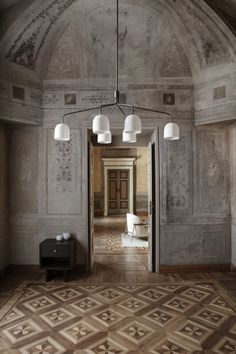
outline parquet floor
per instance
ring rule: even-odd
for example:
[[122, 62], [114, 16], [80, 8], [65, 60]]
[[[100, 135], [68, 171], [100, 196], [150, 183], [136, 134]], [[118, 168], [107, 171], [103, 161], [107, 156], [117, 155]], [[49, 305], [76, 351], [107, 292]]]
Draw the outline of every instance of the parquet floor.
[[63, 283], [63, 277], [49, 283], [45, 283], [43, 274], [36, 271], [27, 271], [18, 267], [13, 269], [0, 280], [0, 353], [47, 354], [73, 353], [82, 354], [121, 354], [125, 353], [136, 354], [160, 353], [164, 354], [193, 353], [213, 353], [236, 354], [236, 273], [185, 273], [161, 274], [149, 273], [144, 266], [146, 254], [140, 253], [120, 253], [116, 250], [110, 250], [110, 254], [99, 254], [92, 274], [72, 274], [69, 283]]
[[[15, 350], [19, 353], [45, 354], [60, 353], [116, 354], [129, 353], [197, 353], [204, 352], [234, 354], [236, 349], [236, 304], [219, 283], [221, 277], [225, 278], [224, 274], [201, 275], [206, 281], [180, 281], [176, 282], [173, 278], [165, 276], [168, 281], [162, 282], [156, 280], [149, 284], [125, 283], [93, 283], [89, 275], [86, 280], [81, 278], [75, 279], [68, 283], [57, 281], [46, 283], [39, 279], [39, 284], [31, 284], [14, 293], [16, 300], [11, 300], [9, 308], [7, 303], [2, 307], [5, 311], [0, 312], [0, 347], [3, 353], [10, 353]], [[226, 274], [228, 281], [235, 281], [235, 274]]]
[[94, 248], [93, 259], [99, 269], [104, 266], [108, 269], [113, 270], [119, 269], [120, 270], [147, 270], [148, 260], [148, 248], [126, 248], [122, 247], [121, 242], [121, 233], [124, 233], [126, 225], [126, 220], [124, 216], [110, 216], [108, 217], [96, 217], [94, 220]]

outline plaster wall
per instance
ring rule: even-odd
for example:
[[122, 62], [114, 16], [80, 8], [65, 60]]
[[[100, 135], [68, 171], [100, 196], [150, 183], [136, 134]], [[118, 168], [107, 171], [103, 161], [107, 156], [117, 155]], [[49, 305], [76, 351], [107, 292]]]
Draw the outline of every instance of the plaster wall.
[[0, 270], [4, 269], [8, 264], [9, 261], [8, 256], [8, 243], [9, 239], [7, 223], [8, 219], [7, 220], [8, 208], [8, 197], [7, 193], [8, 187], [8, 153], [7, 138], [7, 134], [6, 127], [1, 124], [0, 127], [0, 172], [1, 170], [0, 177]]
[[191, 264], [230, 263], [230, 211], [229, 188], [229, 174], [228, 135], [226, 127], [222, 126], [212, 125], [206, 127], [198, 128], [182, 127], [180, 140], [176, 142], [168, 142], [163, 148], [161, 167], [162, 171], [161, 192], [162, 213], [161, 218], [161, 264]]
[[[88, 264], [89, 245], [88, 226], [88, 178], [87, 129], [91, 128], [93, 115], [81, 114], [78, 119], [68, 120], [72, 133], [71, 143], [54, 143], [53, 130], [63, 114], [71, 110], [90, 107], [113, 101], [115, 44], [114, 39], [114, 7], [107, 1], [99, 0], [99, 7], [94, 8], [94, 1], [48, 1], [39, 2], [23, 1], [22, 12], [17, 16], [15, 8], [4, 24], [1, 46], [0, 100], [1, 104], [0, 119], [31, 125], [13, 128], [10, 133], [9, 157], [11, 186], [9, 204], [10, 264], [38, 264], [38, 244], [42, 240], [65, 230], [72, 232], [77, 240], [77, 263]], [[169, 111], [180, 125], [181, 137], [178, 142], [163, 142], [163, 129], [167, 117], [148, 114], [141, 117], [144, 129], [154, 130], [157, 126], [159, 132], [160, 178], [156, 183], [160, 188], [160, 264], [230, 263], [231, 224], [230, 209], [229, 137], [226, 127], [213, 125], [196, 128], [194, 124], [203, 125], [235, 118], [235, 38], [218, 17], [201, 1], [137, 0], [137, 4], [132, 1], [121, 2], [120, 53], [120, 86], [123, 101]], [[112, 127], [122, 129], [124, 119], [113, 113], [111, 120]], [[136, 19], [143, 25], [137, 28]], [[234, 236], [234, 220], [232, 230]]]
[[234, 124], [230, 126], [229, 130], [230, 134], [230, 152], [231, 182], [231, 221], [232, 219], [231, 228], [231, 255], [232, 263], [235, 267], [236, 263], [236, 125], [234, 122]]
[[[72, 140], [68, 143], [54, 142], [53, 137], [53, 129], [64, 111], [59, 98], [70, 92], [63, 89], [45, 92], [46, 99], [44, 105], [44, 123], [42, 127], [24, 127], [13, 129], [11, 133], [10, 155], [11, 185], [10, 209], [11, 263], [20, 264], [38, 264], [38, 243], [46, 237], [55, 237], [57, 233], [67, 230], [73, 233], [77, 241], [77, 263], [88, 264], [89, 245], [88, 224], [88, 198], [87, 194], [88, 180], [88, 158], [87, 154], [88, 132], [92, 125], [93, 114], [81, 114], [79, 119], [72, 119], [68, 122], [72, 133]], [[181, 137], [179, 141], [167, 142], [163, 140], [163, 128], [167, 119], [163, 116], [148, 115], [142, 116], [143, 129], [159, 129], [160, 162], [160, 207], [161, 219], [159, 232], [160, 236], [160, 263], [164, 265], [179, 264], [221, 264], [230, 263], [231, 258], [230, 249], [231, 238], [229, 187], [229, 161], [228, 130], [223, 126], [214, 125], [195, 128], [193, 124], [193, 114], [191, 106], [180, 106], [176, 100], [175, 107], [175, 118], [180, 126]], [[87, 97], [91, 105], [95, 95], [99, 99], [108, 99], [99, 91], [93, 93], [77, 91], [77, 97]], [[114, 113], [111, 126], [122, 129], [123, 121], [119, 114]], [[178, 97], [181, 93], [181, 88], [168, 87]], [[150, 99], [149, 89], [141, 93]], [[139, 91], [132, 95], [137, 97]], [[125, 92], [127, 97], [131, 92]]]

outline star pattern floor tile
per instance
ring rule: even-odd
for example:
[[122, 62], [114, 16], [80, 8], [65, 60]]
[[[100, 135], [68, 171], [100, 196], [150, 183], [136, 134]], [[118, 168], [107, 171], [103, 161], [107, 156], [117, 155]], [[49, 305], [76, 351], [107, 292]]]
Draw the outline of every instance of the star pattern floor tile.
[[11, 307], [7, 308], [6, 312], [0, 321], [0, 351], [2, 344], [5, 351], [15, 350], [23, 354], [52, 354], [73, 353], [82, 354], [87, 353], [108, 354], [169, 353], [176, 354], [180, 353], [209, 352], [228, 354], [236, 353], [236, 315], [235, 308], [227, 297], [222, 298], [222, 288], [220, 292], [211, 284], [200, 284], [192, 282], [186, 282], [166, 284], [126, 284], [108, 285], [100, 283], [94, 284], [73, 281], [68, 284], [56, 281], [51, 283], [36, 285], [30, 285], [26, 287], [23, 296], [17, 298]]

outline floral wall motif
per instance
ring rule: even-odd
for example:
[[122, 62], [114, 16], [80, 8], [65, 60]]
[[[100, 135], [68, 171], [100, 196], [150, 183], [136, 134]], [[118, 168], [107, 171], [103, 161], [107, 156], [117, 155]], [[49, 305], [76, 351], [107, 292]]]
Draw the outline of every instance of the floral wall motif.
[[49, 128], [47, 132], [47, 210], [48, 214], [56, 215], [60, 214], [67, 215], [80, 215], [82, 208], [82, 198], [83, 184], [80, 179], [83, 172], [82, 164], [83, 160], [81, 153], [81, 130], [75, 131], [71, 128], [71, 140], [67, 142], [61, 142], [53, 140], [53, 129]]
[[38, 13], [24, 28], [17, 37], [7, 53], [6, 58], [15, 63], [23, 66], [30, 69], [35, 69], [35, 67], [40, 51], [43, 46], [46, 39], [53, 26], [67, 8], [72, 4], [74, 0], [52, 0], [50, 4]]
[[26, 154], [22, 159], [22, 163], [19, 167], [19, 188], [24, 191], [27, 192], [29, 191], [31, 187], [32, 175], [30, 164], [31, 163], [30, 159]]
[[202, 68], [219, 64], [226, 62], [234, 62], [234, 54], [231, 48], [230, 42], [228, 41], [226, 36], [221, 32], [220, 27], [216, 28], [213, 20], [209, 21], [210, 17], [199, 8], [199, 4], [195, 1], [194, 3], [185, 0], [181, 0], [181, 3], [179, 0], [174, 3], [176, 4], [175, 9], [178, 14], [194, 44], [193, 48], [198, 59], [201, 68]]
[[201, 212], [215, 213], [224, 212], [226, 211], [226, 207], [228, 203], [227, 196], [227, 162], [225, 140], [225, 132], [209, 131], [199, 132], [199, 145], [202, 147], [199, 150], [199, 170], [200, 192], [200, 206]]
[[165, 25], [164, 30], [166, 33], [165, 41], [163, 51], [161, 58], [160, 75], [163, 77], [191, 77], [191, 69], [185, 52], [173, 28], [168, 25], [167, 29]]
[[82, 32], [80, 22], [76, 19], [71, 23], [62, 35], [57, 43], [52, 55], [47, 69], [47, 78], [58, 78], [56, 79], [65, 78], [69, 79], [72, 78], [77, 78], [81, 77], [81, 75], [83, 64], [83, 56], [77, 55], [83, 51], [82, 45], [83, 41], [81, 37]]
[[166, 172], [167, 176], [166, 189], [166, 204], [165, 206], [167, 214], [178, 213], [183, 213], [192, 214], [192, 196], [191, 192], [192, 188], [192, 175], [191, 171], [192, 165], [192, 151], [190, 147], [192, 143], [192, 136], [191, 131], [183, 133], [179, 141], [166, 142], [166, 155], [167, 163]]
[[73, 190], [72, 177], [72, 160], [71, 162], [72, 156], [72, 142], [71, 140], [68, 142], [56, 142], [56, 159], [57, 163], [56, 178], [56, 192], [72, 192]]

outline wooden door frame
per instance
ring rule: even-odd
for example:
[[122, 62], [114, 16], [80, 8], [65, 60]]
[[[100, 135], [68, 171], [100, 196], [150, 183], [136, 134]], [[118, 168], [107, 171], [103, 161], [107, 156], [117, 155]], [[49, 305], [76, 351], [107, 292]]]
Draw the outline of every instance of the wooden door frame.
[[[151, 160], [152, 168], [154, 167], [155, 171], [154, 176], [155, 174], [155, 182], [154, 180], [155, 188], [155, 213], [154, 211], [155, 219], [155, 228], [156, 232], [155, 245], [155, 268], [154, 272], [159, 273], [160, 267], [160, 238], [161, 234], [160, 219], [160, 215], [161, 211], [160, 206], [160, 144], [159, 146], [160, 138], [160, 131], [158, 126], [153, 132], [151, 135], [151, 137], [150, 141], [154, 150], [155, 158], [155, 162]], [[155, 164], [153, 167], [153, 163]]]
[[132, 213], [134, 212], [134, 164], [135, 158], [102, 158], [102, 159], [104, 166], [104, 216], [108, 216], [108, 171], [111, 170], [128, 170], [129, 172], [129, 212]]
[[[160, 220], [160, 212], [161, 214], [160, 205], [160, 152], [160, 136], [159, 138], [160, 132], [159, 127], [157, 127], [157, 129], [154, 129], [153, 133], [157, 130], [156, 131], [155, 147], [156, 155], [156, 162], [155, 166], [156, 174], [156, 214], [155, 212], [156, 220], [156, 225], [158, 229], [156, 241], [156, 267], [155, 272], [159, 274], [160, 268], [160, 239], [161, 235]], [[92, 271], [91, 266], [91, 265], [88, 258], [86, 265], [86, 269]], [[90, 241], [88, 236], [88, 252], [90, 253], [91, 251], [91, 246]], [[88, 188], [88, 208], [89, 206], [89, 201], [91, 190], [90, 192]], [[88, 176], [90, 176], [90, 168], [88, 163]], [[87, 154], [88, 158], [87, 159], [89, 162], [89, 155]], [[89, 216], [87, 216], [88, 218], [88, 223], [89, 221]], [[150, 141], [153, 140], [150, 137]], [[89, 235], [89, 229], [88, 231], [88, 235]], [[88, 149], [87, 153], [90, 150]], [[111, 167], [114, 168], [114, 166]], [[120, 165], [119, 168], [120, 170]], [[153, 134], [152, 135], [153, 138]]]

